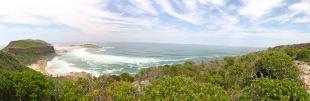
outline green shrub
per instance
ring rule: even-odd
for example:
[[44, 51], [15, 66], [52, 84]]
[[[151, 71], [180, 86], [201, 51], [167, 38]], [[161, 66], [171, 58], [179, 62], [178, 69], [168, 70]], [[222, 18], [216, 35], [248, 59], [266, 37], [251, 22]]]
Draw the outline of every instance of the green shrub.
[[244, 100], [264, 101], [270, 101], [274, 100], [281, 101], [308, 101], [310, 100], [310, 96], [298, 83], [285, 79], [286, 80], [281, 80], [265, 78], [262, 78], [252, 84], [251, 86], [244, 91], [244, 94], [241, 99]]
[[234, 65], [227, 67], [225, 79], [226, 85], [224, 85], [225, 87], [230, 88], [233, 86], [239, 85], [237, 86], [243, 86], [249, 83], [249, 82], [252, 78], [252, 76], [251, 69], [245, 68], [243, 65], [239, 64], [234, 64]]
[[7, 53], [3, 52], [0, 51], [0, 70], [11, 71], [21, 71], [25, 69], [27, 69], [27, 67], [21, 64], [16, 58], [11, 55]]
[[144, 100], [166, 101], [179, 101], [200, 100], [220, 100], [225, 101], [230, 99], [225, 90], [224, 90], [220, 87], [209, 84], [202, 83], [202, 84], [195, 83], [192, 81], [183, 77], [165, 77], [162, 79], [160, 79], [153, 82], [152, 85], [145, 88], [142, 98]]
[[0, 74], [0, 99], [11, 100], [45, 100], [52, 99], [53, 93], [53, 85], [52, 81], [48, 79], [43, 75], [34, 71], [28, 70], [20, 72], [15, 72], [1, 71]]
[[128, 82], [124, 82], [122, 81], [120, 82], [115, 82], [109, 85], [105, 91], [104, 91], [106, 95], [111, 97], [113, 100], [118, 101], [134, 101], [136, 98], [136, 93], [135, 95], [136, 90], [135, 92], [136, 88], [133, 86], [134, 85]]
[[308, 49], [302, 49], [302, 50], [298, 52], [296, 59], [301, 61], [310, 62], [310, 50]]
[[120, 77], [122, 81], [133, 82], [134, 81], [134, 77], [133, 77], [128, 73], [122, 73], [120, 76]]
[[291, 57], [295, 57], [297, 54], [297, 50], [293, 48], [288, 48], [284, 49], [284, 52]]
[[257, 76], [260, 77], [270, 77], [276, 79], [286, 79], [284, 78], [293, 79], [297, 79], [299, 72], [298, 68], [293, 65], [293, 59], [284, 53], [280, 52], [267, 52], [263, 53], [255, 66], [257, 71]]
[[225, 58], [224, 56], [225, 63], [226, 61], [226, 66], [230, 66], [234, 64], [235, 60], [235, 57], [227, 56]]

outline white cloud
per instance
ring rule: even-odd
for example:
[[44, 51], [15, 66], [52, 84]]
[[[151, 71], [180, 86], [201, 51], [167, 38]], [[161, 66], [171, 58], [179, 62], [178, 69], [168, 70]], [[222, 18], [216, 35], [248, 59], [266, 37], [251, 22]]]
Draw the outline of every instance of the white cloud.
[[310, 1], [308, 0], [302, 0], [301, 2], [297, 3], [294, 4], [288, 7], [293, 13], [296, 13], [296, 15], [299, 14], [304, 15], [300, 17], [301, 16], [297, 17], [295, 15], [293, 19], [293, 17], [291, 18], [294, 23], [310, 23]]
[[29, 24], [39, 25], [46, 24], [62, 24], [70, 27], [79, 29], [87, 33], [108, 33], [113, 30], [117, 29], [121, 26], [129, 25], [148, 26], [157, 23], [157, 19], [149, 19], [151, 18], [144, 19], [132, 18], [128, 17], [124, 17], [119, 13], [110, 12], [104, 9], [103, 5], [99, 4], [106, 4], [105, 1], [97, 0], [0, 0], [0, 15], [3, 15], [5, 17], [0, 18], [0, 22], [14, 23]]
[[301, 2], [293, 4], [294, 5], [289, 6], [289, 9], [295, 11], [296, 12], [305, 13], [309, 15], [310, 15], [310, 1], [308, 0], [302, 0]]
[[[222, 6], [226, 4], [227, 0], [198, 0], [199, 2], [200, 3], [205, 5], [210, 3], [213, 4]], [[188, 0], [188, 1], [189, 1], [190, 0]]]
[[243, 7], [237, 12], [241, 15], [249, 16], [252, 20], [258, 20], [262, 17], [263, 17], [267, 14], [271, 12], [274, 8], [281, 6], [283, 2], [283, 0], [243, 0], [244, 6], [245, 7]]
[[[227, 0], [129, 0], [128, 4], [123, 4], [122, 0], [115, 3], [113, 0], [0, 0], [0, 23], [8, 23], [27, 24], [41, 26], [43, 25], [54, 24], [64, 25], [68, 29], [62, 28], [49, 30], [45, 28], [31, 29], [20, 29], [16, 28], [8, 29], [4, 29], [8, 26], [0, 26], [0, 29], [6, 30], [10, 33], [18, 32], [31, 33], [48, 33], [49, 36], [52, 33], [69, 33], [70, 38], [78, 40], [86, 39], [90, 40], [94, 39], [99, 40], [103, 39], [113, 41], [113, 40], [130, 41], [144, 41], [182, 43], [225, 44], [230, 43], [233, 45], [250, 45], [246, 41], [252, 37], [256, 44], [272, 45], [276, 43], [291, 42], [302, 42], [306, 41], [310, 38], [309, 33], [303, 33], [296, 31], [286, 30], [252, 29], [246, 30], [242, 27], [245, 22], [246, 28], [251, 28], [254, 20], [257, 24], [274, 22], [284, 24], [289, 22], [307, 24], [310, 22], [310, 0], [303, 0], [297, 3], [288, 6], [283, 4], [284, 0], [242, 0], [244, 6], [239, 8], [234, 4], [228, 4]], [[284, 14], [280, 13], [270, 14], [274, 9], [281, 7], [287, 7], [288, 12]], [[25, 38], [37, 38], [37, 36], [27, 36], [25, 33]], [[244, 21], [243, 17], [248, 17], [251, 21]], [[187, 22], [188, 24], [176, 22], [176, 21]], [[161, 20], [173, 20], [165, 22]], [[58, 37], [54, 35], [54, 40]], [[184, 29], [176, 28], [177, 27], [185, 28]], [[246, 26], [249, 22], [250, 26]], [[80, 34], [72, 34], [76, 32]]]
[[[197, 25], [204, 23], [203, 20], [203, 18], [201, 16], [194, 12], [184, 13], [186, 14], [181, 14], [175, 11], [175, 10], [172, 6], [169, 1], [165, 0], [157, 0], [156, 3], [159, 4], [162, 10], [170, 15], [174, 16], [175, 17], [190, 23]], [[191, 4], [187, 4], [188, 6]]]
[[129, 1], [139, 9], [143, 10], [144, 12], [149, 13], [154, 15], [158, 15], [157, 11], [156, 10], [153, 5], [152, 0], [131, 0]]
[[[232, 21], [224, 18], [229, 18], [224, 16], [231, 16], [227, 14], [224, 14], [226, 12], [221, 12], [218, 10], [221, 10], [222, 9], [216, 6], [222, 6], [226, 4], [226, 0], [171, 0], [173, 1], [165, 0], [156, 0], [156, 3], [160, 6], [161, 10], [162, 11], [183, 21], [196, 25], [201, 25], [209, 23], [211, 24], [211, 23], [215, 24], [218, 22], [217, 21], [221, 22], [224, 20], [225, 21]], [[211, 13], [213, 9], [213, 11], [218, 11], [221, 13], [224, 13], [222, 14], [217, 14]], [[218, 19], [223, 19], [221, 20]]]
[[264, 23], [275, 22], [279, 22], [283, 24], [284, 23], [293, 23], [306, 24], [310, 23], [310, 1], [308, 0], [303, 0], [294, 4], [290, 5], [287, 7], [289, 11], [284, 13], [284, 14], [269, 18], [261, 22]]
[[310, 16], [305, 16], [303, 17], [295, 18], [293, 21], [293, 22], [298, 23], [310, 23]]

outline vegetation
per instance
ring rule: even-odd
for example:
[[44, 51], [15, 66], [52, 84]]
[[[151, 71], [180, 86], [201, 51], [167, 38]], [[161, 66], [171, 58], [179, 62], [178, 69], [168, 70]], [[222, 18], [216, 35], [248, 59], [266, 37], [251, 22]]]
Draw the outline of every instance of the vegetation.
[[19, 60], [22, 64], [29, 64], [34, 63], [42, 58], [42, 55], [30, 52], [20, 52], [13, 54], [15, 58]]
[[146, 87], [146, 88], [143, 94], [143, 100], [147, 100], [147, 101], [151, 100], [162, 101], [178, 101], [182, 100], [186, 101], [193, 100], [219, 100], [223, 101], [230, 100], [230, 97], [228, 96], [226, 91], [220, 87], [212, 85], [213, 84], [207, 83], [208, 84], [200, 83], [196, 83], [192, 81], [189, 79], [182, 77], [164, 77], [164, 78], [157, 80], [156, 80], [152, 83], [153, 85]]
[[6, 53], [0, 52], [0, 99], [5, 100], [35, 100], [52, 99], [53, 97], [53, 88], [52, 81], [46, 77], [44, 75], [33, 70], [28, 69], [27, 67], [23, 65], [13, 57], [10, 55]]
[[21, 64], [20, 63], [18, 60], [9, 54], [4, 52], [1, 52], [0, 50], [0, 70], [5, 71], [21, 71], [25, 69], [27, 67]]
[[253, 82], [249, 88], [247, 88], [245, 92], [246, 92], [243, 96], [244, 99], [263, 100], [267, 101], [271, 100], [288, 101], [308, 101], [310, 100], [310, 96], [303, 89], [298, 83], [286, 79], [284, 80], [272, 79], [266, 78], [262, 78], [257, 81]]
[[110, 84], [104, 92], [107, 96], [111, 96], [112, 99], [119, 101], [123, 101], [128, 100], [132, 101], [136, 99], [137, 95], [136, 95], [137, 93], [136, 88], [133, 86], [134, 85], [128, 82], [115, 82], [111, 84]]
[[[252, 100], [257, 101], [259, 100], [310, 101], [310, 96], [301, 85], [298, 81], [299, 72], [297, 68], [294, 64], [294, 60], [309, 62], [309, 49], [304, 45], [301, 46], [281, 46], [264, 51], [247, 54], [242, 56], [232, 57], [225, 57], [221, 60], [213, 60], [200, 63], [188, 62], [181, 64], [147, 68], [142, 70], [134, 77], [128, 73], [124, 73], [120, 75], [103, 75], [99, 77], [81, 78], [75, 80], [64, 77], [53, 77], [45, 76], [24, 66], [17, 58], [21, 58], [13, 54], [9, 54], [5, 52], [0, 52], [0, 100], [41, 100], [90, 101], [117, 100], [115, 101], [130, 100], [138, 100], [147, 101], [151, 100], [178, 101], [196, 100], [200, 101], [205, 100], [219, 100], [223, 101], [238, 100]], [[22, 56], [25, 60], [29, 56]]]
[[293, 79], [297, 79], [297, 78], [299, 74], [298, 68], [293, 65], [293, 59], [284, 53], [282, 52], [264, 52], [258, 61], [256, 65], [257, 71], [257, 76], [259, 77], [263, 76], [264, 77], [270, 77], [276, 79], [286, 79], [284, 78]]
[[33, 40], [27, 39], [29, 40], [19, 40], [10, 42], [8, 46], [7, 46], [1, 51], [9, 53], [12, 55], [23, 64], [26, 65], [33, 63], [41, 59], [48, 57], [49, 54], [43, 54], [41, 53], [46, 53], [46, 51], [50, 51], [52, 55], [54, 51], [54, 49], [45, 48], [47, 47], [45, 46], [50, 46], [50, 44], [45, 42], [41, 40]]
[[7, 46], [2, 50], [7, 51], [9, 50], [7, 49], [13, 47], [16, 48], [27, 48], [36, 47], [49, 46], [50, 44], [45, 42], [41, 40], [34, 40], [29, 39], [25, 40], [19, 40], [10, 42], [8, 46]]
[[297, 54], [296, 59], [301, 61], [310, 62], [310, 50], [308, 49], [301, 49], [303, 50], [299, 50], [301, 51]]

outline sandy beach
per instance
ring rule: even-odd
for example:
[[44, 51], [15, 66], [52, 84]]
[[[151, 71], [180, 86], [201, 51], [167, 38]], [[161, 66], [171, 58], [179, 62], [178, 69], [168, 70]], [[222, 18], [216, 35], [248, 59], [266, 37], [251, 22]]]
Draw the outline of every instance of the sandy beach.
[[39, 72], [43, 73], [44, 75], [48, 75], [48, 74], [47, 70], [46, 72], [47, 60], [40, 60], [35, 63], [28, 65], [28, 67]]

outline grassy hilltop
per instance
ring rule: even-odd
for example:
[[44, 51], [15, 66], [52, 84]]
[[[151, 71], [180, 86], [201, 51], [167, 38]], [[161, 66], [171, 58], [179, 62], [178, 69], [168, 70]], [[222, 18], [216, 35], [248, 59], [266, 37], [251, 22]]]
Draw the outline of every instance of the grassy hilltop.
[[44, 41], [40, 40], [37, 40], [27, 39], [25, 40], [19, 40], [10, 42], [8, 46], [7, 46], [2, 50], [7, 51], [8, 51], [9, 48], [24, 48], [39, 47], [45, 46], [49, 46], [52, 45]]
[[296, 47], [299, 45], [293, 45], [289, 46], [281, 46], [262, 51], [235, 57], [226, 57], [221, 60], [206, 61], [201, 63], [187, 62], [183, 64], [147, 68], [142, 70], [134, 77], [126, 73], [119, 75], [113, 75], [109, 76], [105, 75], [95, 78], [81, 78], [77, 80], [73, 80], [65, 77], [53, 77], [45, 76], [37, 72], [28, 69], [16, 59], [13, 55], [2, 52], [0, 52], [0, 99], [7, 100], [66, 100], [100, 101], [104, 100], [111, 101], [133, 101], [137, 100], [148, 101], [182, 101], [195, 100], [202, 101], [209, 100], [213, 101], [250, 100], [258, 101], [263, 100], [298, 101], [310, 101], [310, 94], [306, 92], [306, 88], [302, 83], [299, 77], [303, 73], [298, 68], [298, 64], [294, 63], [297, 61], [305, 63], [309, 63], [310, 57], [310, 45], [306, 45], [301, 47]]

